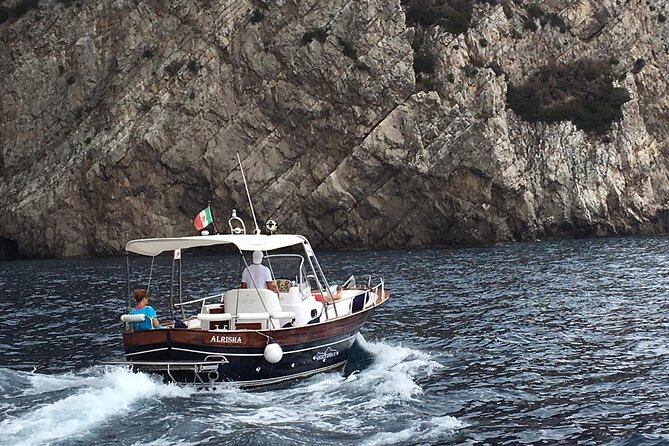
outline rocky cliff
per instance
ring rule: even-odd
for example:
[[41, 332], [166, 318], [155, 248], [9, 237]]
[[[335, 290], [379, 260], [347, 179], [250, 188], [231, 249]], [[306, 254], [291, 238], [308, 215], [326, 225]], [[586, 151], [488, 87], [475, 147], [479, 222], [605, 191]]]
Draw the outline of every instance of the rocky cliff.
[[[210, 200], [222, 227], [233, 207], [251, 223], [235, 152], [240, 153], [259, 220], [276, 219], [282, 232], [303, 232], [317, 245], [332, 247], [391, 247], [473, 244], [552, 237], [666, 232], [669, 207], [667, 91], [668, 27], [664, 2], [605, 0], [486, 1], [332, 0], [116, 0], [90, 1], [6, 0], [0, 3], [0, 250], [30, 256], [106, 255], [121, 251], [127, 240], [140, 237], [194, 234], [192, 219]], [[613, 90], [624, 92], [624, 100], [611, 108], [611, 122], [593, 132], [569, 114], [540, 119], [509, 106], [508, 92], [549, 67], [568, 66], [584, 60], [607, 61]], [[573, 110], [575, 94], [567, 90], [558, 96]]]

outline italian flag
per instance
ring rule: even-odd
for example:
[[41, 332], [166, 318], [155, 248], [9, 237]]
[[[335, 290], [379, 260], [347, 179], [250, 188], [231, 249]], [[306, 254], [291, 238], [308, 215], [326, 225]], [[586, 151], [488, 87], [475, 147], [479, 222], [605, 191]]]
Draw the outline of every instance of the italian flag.
[[209, 206], [203, 210], [196, 216], [194, 220], [194, 224], [195, 228], [199, 231], [203, 229], [212, 223], [213, 219], [211, 213], [210, 207]]

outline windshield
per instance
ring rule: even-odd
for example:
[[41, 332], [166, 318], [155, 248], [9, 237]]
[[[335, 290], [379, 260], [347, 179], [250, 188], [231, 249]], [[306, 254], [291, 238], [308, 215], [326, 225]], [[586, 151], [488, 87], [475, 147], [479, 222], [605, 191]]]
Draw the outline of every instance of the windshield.
[[306, 279], [306, 272], [304, 268], [304, 260], [301, 255], [293, 254], [283, 254], [279, 255], [272, 255], [266, 256], [263, 262], [272, 270], [275, 279], [287, 279], [293, 281], [296, 283], [303, 283]]

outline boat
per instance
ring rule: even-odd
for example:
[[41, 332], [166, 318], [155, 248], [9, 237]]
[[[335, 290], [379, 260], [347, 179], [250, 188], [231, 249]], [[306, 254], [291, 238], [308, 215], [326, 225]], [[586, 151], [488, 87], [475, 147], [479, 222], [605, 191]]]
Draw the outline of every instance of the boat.
[[[105, 361], [105, 364], [124, 365], [137, 371], [160, 374], [166, 381], [195, 384], [205, 388], [229, 381], [241, 387], [270, 385], [327, 371], [343, 370], [360, 329], [378, 307], [386, 303], [390, 295], [382, 278], [373, 284], [370, 276], [364, 284], [357, 283], [355, 274], [343, 283], [331, 284], [326, 277], [309, 241], [301, 235], [276, 233], [276, 223], [269, 220], [264, 234], [256, 227], [255, 233], [247, 234], [244, 223], [233, 210], [228, 233], [210, 235], [207, 231], [192, 236], [131, 240], [126, 245], [126, 259], [136, 255], [152, 257], [171, 255], [173, 273], [170, 279], [170, 310], [156, 308], [159, 315], [174, 314], [175, 318], [158, 329], [138, 330], [133, 328], [145, 320], [145, 314], [122, 314], [121, 321], [125, 324], [122, 336], [125, 359]], [[235, 283], [228, 289], [209, 290], [200, 295], [182, 296], [182, 260], [185, 253], [225, 246], [240, 254], [240, 267], [248, 266], [251, 253], [262, 252], [262, 262], [271, 272], [270, 288], [253, 288], [254, 284]], [[126, 261], [128, 272], [127, 298], [131, 298], [131, 260]]]

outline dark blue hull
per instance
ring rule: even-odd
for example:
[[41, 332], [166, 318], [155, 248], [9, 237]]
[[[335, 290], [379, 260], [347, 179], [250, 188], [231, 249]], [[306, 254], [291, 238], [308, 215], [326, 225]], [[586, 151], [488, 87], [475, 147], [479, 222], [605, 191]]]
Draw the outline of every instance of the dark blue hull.
[[[123, 363], [131, 365], [137, 370], [158, 373], [171, 381], [211, 385], [218, 382], [234, 382], [243, 387], [267, 385], [315, 374], [324, 371], [340, 369], [344, 367], [361, 326], [373, 312], [371, 308], [340, 319], [324, 323], [293, 328], [259, 331], [251, 330], [227, 331], [213, 331], [174, 329], [123, 333], [127, 360]], [[269, 342], [279, 344], [283, 354], [278, 362], [272, 363], [265, 358], [265, 349]]]

